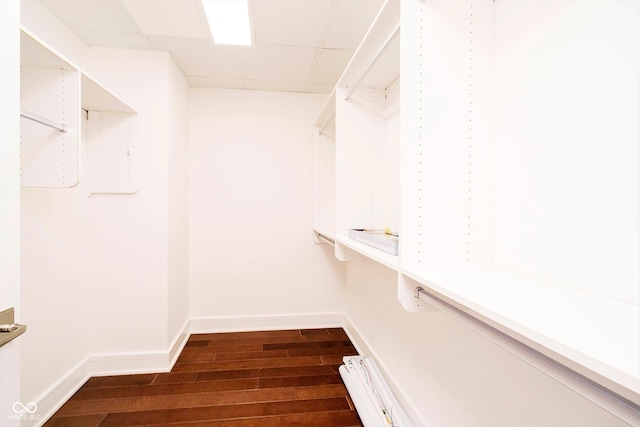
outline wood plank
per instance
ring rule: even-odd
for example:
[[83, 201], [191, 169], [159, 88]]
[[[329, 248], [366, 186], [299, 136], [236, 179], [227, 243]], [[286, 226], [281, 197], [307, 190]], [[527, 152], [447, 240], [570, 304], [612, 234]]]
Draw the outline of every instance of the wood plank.
[[358, 354], [355, 348], [351, 346], [346, 347], [333, 347], [311, 348], [303, 348], [286, 350], [288, 355], [292, 357], [314, 355], [337, 355], [341, 356], [356, 355]]
[[311, 366], [292, 366], [273, 368], [268, 368], [241, 370], [219, 371], [199, 372], [197, 381], [211, 381], [223, 379], [256, 378], [282, 377], [291, 376], [308, 376], [333, 374], [337, 373], [338, 365], [315, 365]]
[[334, 383], [336, 384], [317, 385], [311, 386], [295, 387], [295, 393], [297, 399], [308, 399], [326, 397], [333, 397], [348, 396], [348, 392], [342, 383]]
[[268, 343], [263, 345], [264, 350], [277, 350], [300, 349], [316, 348], [333, 347], [352, 347], [351, 341], [347, 340], [326, 340], [310, 341], [306, 340], [304, 341], [283, 342], [277, 343]]
[[[194, 393], [177, 395], [138, 396], [127, 397], [115, 399], [113, 398], [86, 400], [71, 400], [61, 407], [55, 416], [63, 416], [97, 414], [102, 414], [118, 412], [130, 412], [151, 410], [172, 409], [206, 406], [213, 406], [254, 403], [298, 400], [295, 389], [289, 388], [272, 388], [268, 389], [244, 390], [217, 392]], [[338, 396], [319, 396], [317, 397], [336, 397]]]
[[86, 415], [70, 416], [60, 417], [56, 416], [47, 421], [45, 425], [47, 427], [98, 427], [105, 417], [107, 413], [102, 413], [104, 414]]
[[[319, 412], [298, 414], [280, 415], [212, 421], [195, 422], [179, 423], [171, 424], [172, 427], [292, 427], [296, 426], [325, 427], [361, 427], [362, 425], [360, 420], [354, 411], [333, 411], [329, 412]], [[149, 427], [164, 426], [167, 424], [154, 424]]]
[[136, 396], [167, 395], [174, 395], [188, 393], [196, 393], [212, 391], [245, 390], [258, 388], [259, 378], [250, 378], [244, 379], [225, 380], [206, 382], [198, 382], [182, 384], [167, 384], [135, 386], [113, 387], [94, 389], [80, 389], [72, 398], [72, 400], [82, 400], [118, 398]]
[[262, 403], [203, 407], [150, 411], [145, 411], [121, 413], [109, 413], [100, 425], [102, 427], [114, 427], [153, 424], [168, 424], [187, 421], [225, 420], [227, 419], [257, 417], [300, 413], [336, 411], [350, 409], [346, 398], [326, 398], [324, 399], [317, 399]]
[[229, 361], [208, 362], [198, 363], [186, 363], [176, 364], [171, 372], [190, 372], [197, 371], [201, 372], [206, 371], [242, 369], [275, 367], [298, 366], [303, 366], [329, 364], [335, 364], [335, 362], [331, 363], [324, 363], [320, 356], [307, 356], [303, 357], [293, 357], [269, 359]]
[[274, 330], [272, 331], [259, 331], [237, 332], [202, 334], [192, 334], [189, 339], [189, 342], [194, 341], [217, 341], [238, 340], [257, 339], [291, 337], [298, 337], [302, 335], [301, 330]]
[[315, 385], [336, 384], [342, 383], [341, 378], [334, 374], [329, 375], [299, 376], [264, 378], [259, 379], [259, 388], [280, 387], [291, 387]]
[[147, 385], [152, 383], [158, 374], [153, 373], [151, 374], [140, 374], [128, 375], [110, 376], [92, 377], [81, 387], [86, 388], [112, 387], [115, 386], [142, 385]]

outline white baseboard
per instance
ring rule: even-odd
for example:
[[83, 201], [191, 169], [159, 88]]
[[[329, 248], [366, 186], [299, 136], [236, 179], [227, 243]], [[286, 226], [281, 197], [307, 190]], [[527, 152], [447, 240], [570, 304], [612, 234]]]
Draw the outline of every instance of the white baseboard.
[[43, 393], [37, 401], [37, 410], [33, 415], [33, 419], [30, 418], [22, 421], [20, 426], [39, 426], [43, 424], [91, 377], [91, 373], [89, 369], [89, 358], [86, 358], [71, 369], [64, 375], [59, 380]]
[[177, 335], [174, 340], [169, 350], [169, 357], [168, 372], [172, 369], [182, 351], [185, 346], [190, 334], [190, 321], [191, 320], [187, 319]]
[[166, 351], [101, 354], [91, 355], [71, 369], [37, 399], [38, 416], [22, 425], [26, 426], [39, 426], [45, 423], [90, 377], [161, 372], [169, 372], [172, 368], [192, 333], [236, 332], [245, 331], [312, 328], [343, 327], [345, 318], [343, 313], [315, 313], [313, 314], [302, 314], [255, 316], [194, 318], [186, 320], [182, 328]]
[[346, 314], [343, 314], [344, 318], [343, 328], [354, 346], [360, 355], [373, 359], [387, 382], [394, 395], [399, 402], [403, 409], [415, 425], [426, 426], [431, 425], [421, 417], [417, 406], [405, 398], [409, 395], [404, 390], [388, 368], [371, 346], [357, 327]]
[[[26, 426], [41, 426], [92, 376], [100, 376], [165, 372], [170, 371], [184, 347], [190, 334], [201, 333], [235, 332], [265, 330], [300, 329], [342, 327], [359, 353], [374, 359], [394, 391], [400, 394], [399, 399], [404, 407], [407, 402], [403, 401], [401, 390], [382, 361], [377, 356], [359, 330], [344, 313], [314, 313], [282, 315], [192, 318], [186, 321], [183, 327], [166, 351], [104, 354], [92, 355], [75, 366], [37, 400], [39, 418], [31, 423], [22, 424]], [[409, 415], [413, 418], [415, 412], [410, 404], [406, 409]]]
[[185, 345], [189, 336], [189, 321], [187, 320], [169, 348], [165, 351], [103, 354], [91, 355], [70, 370], [56, 383], [43, 393], [37, 401], [37, 412], [32, 420], [26, 420], [22, 422], [21, 426], [41, 426], [91, 377], [115, 375], [137, 374], [163, 372], [169, 372], [172, 368]]
[[311, 314], [303, 314], [251, 316], [229, 316], [198, 318], [192, 318], [190, 321], [190, 333], [208, 333], [231, 332], [289, 329], [319, 328], [336, 327], [343, 327], [344, 313], [313, 313]]

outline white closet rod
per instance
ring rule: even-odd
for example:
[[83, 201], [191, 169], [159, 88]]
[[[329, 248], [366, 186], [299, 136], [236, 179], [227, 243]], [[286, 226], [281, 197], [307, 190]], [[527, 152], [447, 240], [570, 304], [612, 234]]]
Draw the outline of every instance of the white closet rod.
[[335, 246], [335, 240], [331, 239], [330, 237], [324, 236], [324, 235], [320, 233], [316, 233], [318, 239], [323, 241], [333, 246]]
[[20, 115], [28, 119], [44, 125], [55, 129], [61, 132], [66, 132], [65, 124], [59, 124], [47, 119], [32, 113], [24, 112], [26, 111], [21, 111]]
[[322, 135], [324, 131], [328, 127], [331, 122], [335, 117], [336, 113], [334, 111], [328, 118], [326, 122], [324, 124], [319, 131], [319, 135]]
[[499, 336], [501, 344], [493, 339], [489, 338], [505, 349], [523, 360], [534, 361], [533, 366], [538, 365], [542, 361], [593, 390], [597, 394], [603, 395], [623, 405], [636, 414], [640, 411], [640, 405], [617, 393], [604, 385], [593, 380], [534, 348], [487, 323], [469, 312], [457, 307], [437, 296], [432, 294], [419, 285], [415, 290], [415, 297], [428, 303], [474, 330], [488, 337]]
[[345, 100], [349, 100], [354, 91], [358, 88], [360, 84], [364, 79], [391, 43], [392, 40], [399, 34], [400, 28], [400, 24], [398, 23], [387, 37], [382, 45], [378, 50], [374, 56], [367, 65], [363, 71], [353, 84], [349, 87], [345, 96]]

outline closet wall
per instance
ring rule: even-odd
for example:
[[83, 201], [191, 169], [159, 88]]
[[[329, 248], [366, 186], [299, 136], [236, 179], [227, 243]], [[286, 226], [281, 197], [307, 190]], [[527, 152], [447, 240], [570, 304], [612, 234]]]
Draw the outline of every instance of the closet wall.
[[[0, 61], [0, 133], [0, 310], [15, 307], [16, 321], [21, 321], [20, 296], [20, 151], [19, 134], [20, 130], [19, 113], [19, 87], [16, 83], [19, 79], [19, 26], [20, 0], [0, 1], [0, 44], [2, 52], [2, 61]], [[4, 425], [10, 427], [19, 425], [19, 421], [9, 419], [14, 414], [11, 407], [20, 397], [20, 371], [19, 362], [21, 338], [0, 347], [0, 419]]]
[[133, 194], [89, 194], [86, 182], [85, 141], [80, 141], [80, 181], [74, 188], [23, 188], [21, 211], [23, 321], [29, 325], [29, 331], [24, 337], [22, 352], [22, 400], [38, 402], [40, 411], [48, 410], [46, 398], [59, 399], [56, 390], [65, 390], [65, 384], [80, 380], [87, 372], [147, 370], [156, 371], [167, 365], [169, 351], [187, 320], [186, 302], [188, 293], [186, 229], [187, 158], [187, 86], [168, 54], [161, 52], [146, 52], [86, 47], [35, 1], [23, 1], [22, 25], [55, 49], [64, 50], [64, 54], [137, 111], [139, 127], [139, 190]]
[[197, 319], [217, 321], [207, 324], [213, 327], [257, 328], [272, 327], [268, 320], [289, 319], [277, 324], [282, 326], [327, 321], [326, 313], [342, 313], [342, 267], [331, 257], [327, 246], [313, 243], [310, 228], [312, 203], [311, 138], [309, 126], [322, 105], [325, 95], [191, 88], [189, 209], [190, 243], [190, 317]]
[[416, 313], [407, 312], [397, 300], [397, 272], [353, 252], [350, 260], [346, 263], [345, 288], [346, 312], [352, 325], [366, 342], [366, 346], [393, 383], [399, 398], [417, 425], [494, 426], [536, 425], [573, 426], [628, 426], [626, 423], [524, 360], [512, 354], [497, 343], [441, 312], [436, 311]]
[[[515, 2], [390, 0], [386, 5], [401, 8], [400, 139], [400, 172], [399, 195], [385, 199], [400, 205], [400, 257], [392, 257], [351, 241], [340, 225], [343, 215], [345, 228], [382, 228], [384, 218], [367, 223], [365, 214], [381, 212], [374, 196], [380, 191], [376, 174], [357, 168], [361, 158], [374, 158], [385, 132], [370, 132], [376, 121], [360, 124], [345, 103], [353, 83], [348, 77], [361, 63], [387, 64], [383, 56], [376, 61], [352, 61], [336, 89], [336, 257], [346, 261], [346, 312], [365, 352], [377, 358], [416, 418], [426, 425], [620, 425], [640, 423], [638, 412], [623, 404], [625, 398], [638, 403], [638, 143], [638, 2], [623, 1], [521, 1]], [[516, 340], [520, 340], [599, 384], [591, 388], [564, 369], [554, 369], [541, 358], [508, 345], [509, 341], [466, 320], [473, 314]], [[416, 286], [434, 290], [449, 304], [427, 304], [416, 296]], [[390, 34], [388, 21], [379, 19], [364, 41]], [[608, 387], [624, 398], [608, 398], [598, 387]], [[362, 134], [367, 140], [349, 154]], [[393, 44], [388, 44], [377, 52], [393, 52]], [[367, 161], [377, 174], [381, 169], [375, 161]], [[368, 206], [358, 199], [371, 193]], [[397, 298], [410, 313], [401, 312]], [[389, 87], [382, 78], [376, 87]]]

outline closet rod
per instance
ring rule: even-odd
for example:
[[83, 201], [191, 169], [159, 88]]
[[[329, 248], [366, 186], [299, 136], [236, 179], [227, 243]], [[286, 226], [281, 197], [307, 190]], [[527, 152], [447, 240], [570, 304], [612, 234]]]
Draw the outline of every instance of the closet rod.
[[66, 129], [64, 124], [59, 124], [37, 115], [32, 113], [24, 112], [26, 111], [21, 111], [20, 115], [23, 117], [36, 122], [52, 128], [64, 133]]
[[335, 246], [335, 240], [331, 239], [330, 237], [324, 236], [324, 235], [320, 233], [316, 233], [317, 238], [320, 240], [322, 240], [327, 243], [333, 246]]
[[375, 64], [380, 58], [384, 52], [390, 45], [392, 40], [399, 34], [400, 28], [400, 24], [398, 23], [387, 37], [382, 45], [378, 50], [374, 56], [367, 65], [356, 81], [349, 87], [345, 96], [345, 100], [349, 100], [354, 91], [358, 88], [360, 84], [364, 79]]
[[335, 117], [337, 113], [333, 112], [324, 124], [319, 131], [319, 135], [322, 135], [324, 131]]
[[630, 400], [604, 385], [597, 382], [525, 343], [480, 319], [473, 314], [458, 307], [431, 293], [419, 285], [415, 290], [414, 297], [430, 304], [446, 314], [488, 337], [497, 335], [506, 346], [496, 343], [523, 360], [535, 360], [544, 362], [595, 391], [625, 406], [632, 411], [637, 413], [640, 409], [640, 405]]

